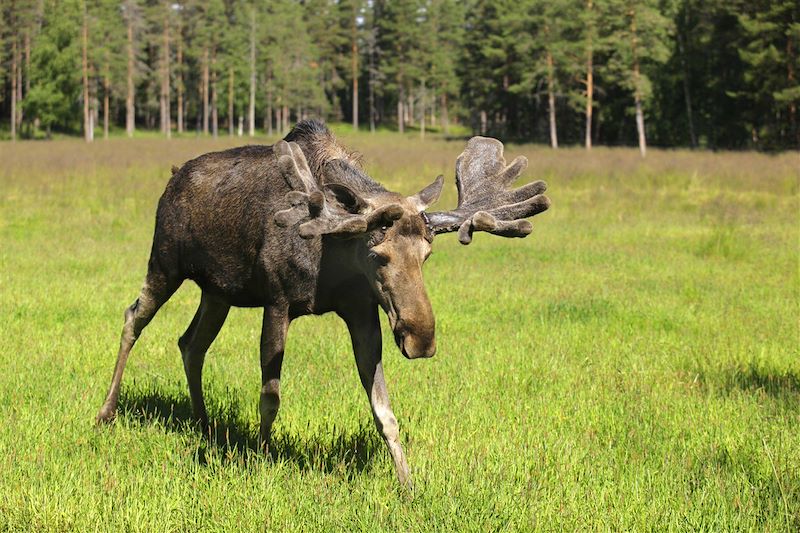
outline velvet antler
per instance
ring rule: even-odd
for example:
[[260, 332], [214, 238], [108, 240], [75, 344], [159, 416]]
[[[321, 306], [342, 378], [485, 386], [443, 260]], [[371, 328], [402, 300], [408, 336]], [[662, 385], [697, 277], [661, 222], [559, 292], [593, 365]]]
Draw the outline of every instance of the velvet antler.
[[345, 185], [336, 183], [326, 184], [320, 187], [311, 172], [303, 151], [297, 143], [280, 140], [273, 147], [284, 177], [293, 190], [286, 195], [286, 200], [291, 207], [275, 213], [275, 223], [281, 227], [288, 227], [304, 221], [299, 227], [300, 237], [307, 238], [330, 234], [349, 236], [361, 234], [381, 226], [390, 225], [402, 216], [403, 210], [399, 204], [389, 204], [376, 209], [371, 209], [369, 203]]
[[525, 237], [532, 231], [531, 223], [525, 219], [549, 209], [550, 200], [542, 194], [547, 189], [544, 181], [537, 181], [513, 190], [507, 189], [527, 167], [527, 159], [523, 156], [518, 157], [508, 166], [503, 156], [503, 144], [495, 139], [476, 136], [469, 140], [465, 149], [456, 161], [456, 182], [458, 190], [458, 207], [452, 211], [426, 213], [434, 234], [458, 231], [459, 241], [463, 244], [470, 244], [474, 231], [483, 231], [506, 237]]

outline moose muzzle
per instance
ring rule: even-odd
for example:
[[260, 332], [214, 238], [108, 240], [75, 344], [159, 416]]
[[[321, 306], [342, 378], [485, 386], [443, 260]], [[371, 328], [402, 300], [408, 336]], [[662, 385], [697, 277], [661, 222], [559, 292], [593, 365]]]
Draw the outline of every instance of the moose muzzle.
[[409, 359], [424, 358], [432, 357], [436, 353], [435, 326], [432, 312], [431, 312], [421, 320], [422, 317], [417, 317], [412, 321], [399, 320], [393, 330], [396, 343], [404, 356]]

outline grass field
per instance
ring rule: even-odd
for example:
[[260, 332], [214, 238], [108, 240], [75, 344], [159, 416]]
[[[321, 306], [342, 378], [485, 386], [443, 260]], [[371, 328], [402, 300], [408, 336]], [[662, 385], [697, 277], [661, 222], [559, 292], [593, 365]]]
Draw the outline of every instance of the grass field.
[[[123, 384], [122, 412], [113, 426], [98, 429], [92, 424], [110, 380], [125, 308], [138, 294], [148, 258], [156, 204], [173, 164], [241, 141], [117, 139], [88, 146], [77, 140], [0, 145], [0, 530], [71, 531], [330, 530], [397, 531], [633, 530], [796, 531], [800, 528], [800, 247], [799, 156], [651, 151], [645, 161], [628, 149], [550, 150], [532, 146], [508, 146], [508, 155], [526, 154], [531, 163], [524, 179], [547, 179], [554, 207], [534, 220], [534, 235], [521, 241], [479, 234], [468, 248], [458, 244], [455, 235], [438, 236], [424, 275], [437, 317], [439, 352], [432, 360], [406, 361], [386, 336], [384, 357], [387, 379], [416, 486], [412, 494], [398, 490], [391, 461], [375, 429], [358, 379], [344, 325], [334, 316], [302, 318], [291, 326], [282, 383], [283, 404], [275, 426], [274, 459], [257, 454], [260, 311], [234, 309], [207, 358], [204, 387], [217, 438], [209, 443], [189, 422], [190, 405], [176, 340], [190, 322], [199, 298], [199, 289], [187, 282], [154, 319], [134, 349]], [[453, 165], [464, 141], [420, 140], [388, 134], [344, 136], [344, 142], [363, 153], [367, 171], [391, 188], [411, 194], [442, 172], [449, 180], [441, 206], [454, 205]]]

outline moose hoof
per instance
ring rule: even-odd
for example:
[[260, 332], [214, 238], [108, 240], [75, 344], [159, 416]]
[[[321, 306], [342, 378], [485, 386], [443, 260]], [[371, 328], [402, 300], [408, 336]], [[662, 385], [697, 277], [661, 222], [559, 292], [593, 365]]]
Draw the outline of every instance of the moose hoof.
[[96, 416], [95, 421], [98, 426], [102, 425], [107, 424], [113, 421], [116, 415], [115, 410], [103, 406]]

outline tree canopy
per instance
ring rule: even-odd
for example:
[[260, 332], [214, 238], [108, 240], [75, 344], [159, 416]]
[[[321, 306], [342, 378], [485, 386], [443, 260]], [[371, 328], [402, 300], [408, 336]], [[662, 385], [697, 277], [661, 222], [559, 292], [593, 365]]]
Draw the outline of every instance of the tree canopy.
[[639, 145], [643, 154], [647, 144], [728, 149], [797, 149], [800, 145], [797, 108], [800, 103], [800, 5], [796, 1], [648, 0], [207, 0], [0, 0], [0, 136], [16, 138], [63, 132], [95, 137], [95, 131], [121, 129], [160, 129], [163, 134], [193, 132], [210, 135], [284, 131], [296, 120], [312, 116], [373, 129], [379, 127], [420, 132], [436, 128], [448, 132], [455, 123], [476, 133], [558, 145], [573, 144]]

